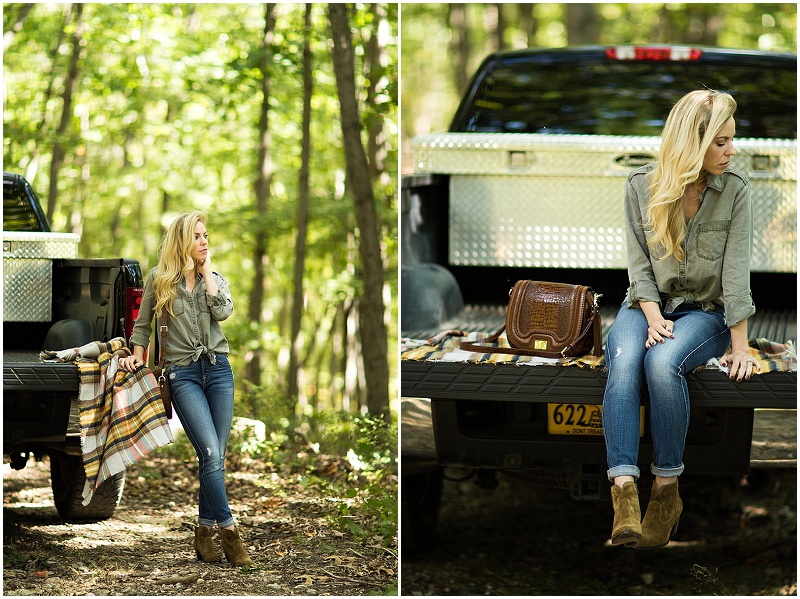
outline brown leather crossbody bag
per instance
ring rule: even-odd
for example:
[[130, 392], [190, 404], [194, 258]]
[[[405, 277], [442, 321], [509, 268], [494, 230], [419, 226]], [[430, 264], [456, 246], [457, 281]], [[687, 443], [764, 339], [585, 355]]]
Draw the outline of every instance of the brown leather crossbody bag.
[[[602, 296], [586, 286], [526, 280], [516, 282], [511, 292], [506, 317], [506, 324], [498, 331], [489, 337], [475, 341], [461, 341], [460, 346], [463, 350], [487, 353], [519, 354], [550, 358], [565, 358], [586, 354], [593, 350], [595, 356], [602, 356], [602, 331], [598, 300]], [[510, 348], [480, 345], [486, 343], [495, 343], [505, 329]]]

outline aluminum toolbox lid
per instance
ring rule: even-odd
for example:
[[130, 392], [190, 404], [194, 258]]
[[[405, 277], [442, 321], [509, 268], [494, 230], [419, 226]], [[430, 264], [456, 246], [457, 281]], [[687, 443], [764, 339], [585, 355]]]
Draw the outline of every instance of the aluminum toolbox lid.
[[3, 231], [2, 235], [3, 241], [3, 259], [73, 259], [78, 257], [78, 247], [80, 240], [80, 235], [72, 233], [30, 232], [19, 232]]
[[[661, 141], [659, 137], [595, 135], [575, 135], [520, 133], [443, 133], [419, 136], [412, 139], [414, 173], [479, 175], [484, 174], [560, 176], [570, 177], [614, 176], [625, 177], [634, 168], [656, 160]], [[797, 139], [767, 139], [735, 138], [734, 144], [737, 154], [731, 165], [752, 180], [797, 181]]]

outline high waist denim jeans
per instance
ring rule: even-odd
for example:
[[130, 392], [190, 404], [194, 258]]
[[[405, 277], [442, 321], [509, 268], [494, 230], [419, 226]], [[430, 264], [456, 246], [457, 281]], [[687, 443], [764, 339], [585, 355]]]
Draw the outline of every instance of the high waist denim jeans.
[[197, 361], [185, 366], [172, 365], [169, 374], [169, 381], [173, 404], [186, 433], [197, 454], [199, 465], [200, 490], [199, 495], [199, 524], [212, 526], [216, 523], [220, 528], [232, 525], [234, 521], [228, 503], [225, 487], [225, 455], [232, 423], [234, 395], [234, 379], [227, 355], [216, 353], [216, 364], [212, 364], [207, 356], [201, 356]]
[[674, 322], [673, 339], [667, 338], [649, 349], [645, 347], [648, 325], [644, 312], [637, 307], [630, 308], [624, 302], [609, 333], [605, 352], [608, 375], [603, 404], [603, 424], [607, 452], [608, 476], [610, 481], [619, 476], [628, 475], [638, 479], [641, 470], [637, 467], [639, 448], [639, 412], [641, 391], [646, 383], [650, 398], [650, 425], [653, 443], [652, 474], [664, 477], [677, 477], [684, 471], [683, 454], [689, 422], [690, 405], [685, 374], [714, 357], [722, 357], [730, 344], [730, 332], [725, 322], [723, 308], [705, 311], [694, 305], [683, 304], [664, 317]]

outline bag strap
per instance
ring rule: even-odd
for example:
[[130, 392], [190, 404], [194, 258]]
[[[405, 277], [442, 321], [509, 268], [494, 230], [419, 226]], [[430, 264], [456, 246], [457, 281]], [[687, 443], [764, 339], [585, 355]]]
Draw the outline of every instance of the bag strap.
[[163, 372], [165, 361], [168, 329], [166, 313], [162, 314], [159, 341], [159, 362], [157, 368], [161, 378], [163, 378]]
[[[561, 351], [563, 357], [572, 357], [568, 354], [574, 346], [585, 337], [594, 324], [594, 345], [592, 355], [599, 356], [603, 356], [602, 347], [602, 334], [601, 321], [599, 309], [597, 302], [600, 296], [593, 293], [592, 310], [592, 316], [588, 319], [586, 325], [574, 342]], [[481, 353], [499, 353], [515, 355], [540, 356], [540, 352], [536, 352], [531, 350], [501, 347], [490, 347], [477, 345], [483, 343], [493, 343], [497, 341], [499, 337], [506, 329], [506, 324], [502, 328], [490, 336], [473, 342], [467, 341], [461, 341], [459, 345], [462, 350], [474, 351]]]

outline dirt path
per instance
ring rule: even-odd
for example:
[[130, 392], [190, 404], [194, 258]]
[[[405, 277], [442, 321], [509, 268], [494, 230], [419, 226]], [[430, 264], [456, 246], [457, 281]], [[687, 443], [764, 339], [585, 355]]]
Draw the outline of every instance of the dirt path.
[[[362, 534], [375, 528], [374, 515], [361, 509], [364, 498], [354, 491], [351, 498], [331, 496], [322, 479], [301, 476], [283, 477], [258, 461], [239, 468], [228, 485], [230, 503], [256, 568], [246, 573], [225, 564], [198, 563], [192, 547], [197, 506], [196, 466], [157, 455], [129, 469], [123, 499], [113, 518], [95, 524], [64, 524], [52, 503], [48, 462], [33, 464], [20, 471], [12, 471], [7, 463], [3, 465], [4, 521], [3, 593], [9, 595], [352, 595], [385, 594], [397, 588], [397, 537]], [[214, 541], [221, 555], [218, 535]]]
[[[706, 481], [687, 481], [680, 491], [685, 503], [678, 533], [667, 548], [646, 551], [611, 546], [608, 539], [614, 514], [609, 502], [578, 502], [570, 499], [567, 491], [548, 489], [501, 477], [497, 489], [479, 489], [473, 481], [446, 481], [435, 543], [416, 555], [402, 554], [401, 589], [402, 595], [678, 595], [797, 595], [796, 470], [786, 470], [772, 478], [763, 473], [753, 486], [741, 486], [730, 480], [712, 486]], [[640, 489], [640, 501], [645, 505], [650, 492]]]

